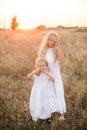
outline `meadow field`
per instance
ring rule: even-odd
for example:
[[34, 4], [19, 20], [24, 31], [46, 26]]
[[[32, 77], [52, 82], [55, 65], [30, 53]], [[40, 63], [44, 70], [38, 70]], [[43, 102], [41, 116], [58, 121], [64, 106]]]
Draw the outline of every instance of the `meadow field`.
[[[16, 31], [8, 30], [0, 30], [0, 130], [87, 130], [87, 67], [87, 29], [73, 28], [52, 28], [48, 29], [44, 29], [40, 30], [36, 29], [30, 30], [14, 30]], [[64, 122], [60, 121], [59, 120], [59, 113], [54, 113], [52, 116], [52, 122], [50, 123], [46, 120], [38, 120], [36, 123], [31, 120], [31, 117], [29, 111], [29, 98], [33, 82], [33, 80], [30, 80], [26, 79], [26, 75], [31, 72], [34, 68], [35, 59], [36, 59], [39, 46], [40, 46], [42, 39], [45, 34], [52, 30], [53, 30], [57, 31], [60, 36], [60, 41], [62, 48], [64, 52], [64, 59], [60, 62], [60, 66], [62, 78], [64, 86], [65, 96], [67, 108], [67, 113], [66, 111], [65, 116], [66, 120]]]

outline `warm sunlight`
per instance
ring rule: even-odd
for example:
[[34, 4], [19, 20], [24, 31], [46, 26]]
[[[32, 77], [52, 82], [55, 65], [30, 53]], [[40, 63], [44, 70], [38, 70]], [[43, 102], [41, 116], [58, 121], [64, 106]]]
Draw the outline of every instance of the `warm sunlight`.
[[39, 0], [4, 0], [0, 0], [0, 27], [4, 27], [9, 28], [10, 26], [11, 19], [13, 15], [17, 15], [17, 22], [19, 23], [19, 27], [17, 28], [25, 28], [23, 29], [33, 28], [39, 25], [54, 26], [62, 25], [67, 26], [87, 26], [87, 18], [86, 13], [87, 15], [87, 10], [86, 5], [87, 7], [87, 1], [85, 0], [60, 0], [62, 1], [54, 0], [43, 0], [45, 1]]

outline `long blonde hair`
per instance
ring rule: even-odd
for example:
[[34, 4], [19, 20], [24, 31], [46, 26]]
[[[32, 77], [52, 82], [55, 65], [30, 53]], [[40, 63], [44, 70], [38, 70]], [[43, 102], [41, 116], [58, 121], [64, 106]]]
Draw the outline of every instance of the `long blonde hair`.
[[58, 34], [56, 33], [58, 32], [52, 31], [50, 32], [44, 37], [41, 45], [38, 53], [38, 57], [44, 57], [46, 53], [46, 51], [48, 47], [48, 41], [51, 36], [55, 36], [55, 38], [56, 38], [58, 42], [56, 42], [56, 44], [53, 48], [53, 49], [55, 60], [56, 62], [61, 56], [60, 52], [63, 50], [60, 51], [61, 47], [60, 49], [60, 44], [59, 39], [60, 39]]

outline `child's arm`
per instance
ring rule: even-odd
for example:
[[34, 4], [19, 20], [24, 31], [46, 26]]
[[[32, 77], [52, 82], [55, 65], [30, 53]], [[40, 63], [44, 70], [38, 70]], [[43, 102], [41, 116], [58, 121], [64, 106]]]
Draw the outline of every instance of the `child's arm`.
[[44, 70], [43, 72], [47, 75], [48, 75], [50, 80], [53, 82], [55, 82], [55, 79], [52, 74], [47, 71]]
[[34, 71], [30, 73], [26, 76], [28, 77], [26, 78], [31, 79], [34, 73]]
[[27, 77], [29, 79], [31, 79], [33, 75], [33, 74], [37, 73], [37, 70], [34, 70], [34, 71], [28, 74]]

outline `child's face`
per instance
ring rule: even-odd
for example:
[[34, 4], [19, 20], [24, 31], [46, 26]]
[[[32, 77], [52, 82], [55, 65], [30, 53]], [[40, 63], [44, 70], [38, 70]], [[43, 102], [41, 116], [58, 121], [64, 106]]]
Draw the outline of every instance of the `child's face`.
[[47, 67], [45, 62], [39, 62], [37, 65], [37, 69], [44, 70], [46, 70]]
[[48, 42], [48, 47], [52, 48], [53, 47], [56, 45], [56, 41], [57, 41], [56, 37], [53, 35], [49, 37]]

